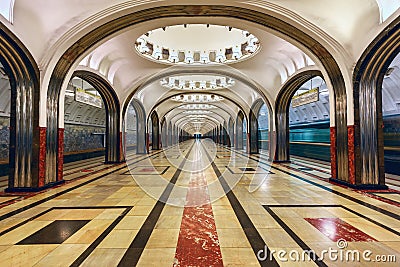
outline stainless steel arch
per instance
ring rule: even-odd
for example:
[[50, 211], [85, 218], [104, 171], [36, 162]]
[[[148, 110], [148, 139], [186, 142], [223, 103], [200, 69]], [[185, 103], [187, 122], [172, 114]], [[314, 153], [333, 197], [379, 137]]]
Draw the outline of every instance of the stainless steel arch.
[[[273, 30], [282, 34], [294, 41], [300, 43], [318, 58], [325, 69], [332, 83], [336, 98], [336, 112], [335, 121], [338, 135], [346, 132], [347, 139], [347, 119], [346, 90], [344, 80], [339, 67], [331, 53], [322, 45], [307, 33], [284, 21], [275, 16], [250, 9], [240, 7], [213, 5], [172, 5], [170, 6], [160, 6], [142, 10], [114, 19], [94, 29], [68, 48], [60, 58], [55, 67], [50, 79], [48, 91], [49, 102], [47, 116], [48, 116], [47, 125], [50, 131], [57, 131], [58, 127], [58, 120], [59, 112], [58, 108], [59, 96], [63, 82], [67, 74], [71, 67], [83, 53], [100, 41], [128, 27], [141, 23], [161, 18], [186, 17], [201, 17], [205, 18], [210, 17], [233, 18], [245, 20]], [[340, 176], [348, 175], [348, 168], [347, 159], [344, 163], [343, 157], [338, 157], [339, 165], [344, 167], [340, 169]], [[338, 154], [347, 154], [347, 142], [342, 147], [338, 147]], [[47, 140], [55, 145], [57, 142], [56, 138]]]
[[23, 44], [4, 24], [0, 22], [0, 60], [9, 78], [11, 87], [10, 141], [9, 152], [9, 175], [7, 191], [23, 191], [32, 188], [39, 188], [53, 182], [58, 182], [55, 176], [49, 181], [45, 181], [45, 167], [46, 161], [45, 142], [46, 128], [39, 128], [39, 98], [40, 96], [39, 87], [40, 78], [39, 69], [33, 57], [28, 50]]
[[400, 51], [400, 17], [398, 17], [380, 33], [364, 52], [358, 62], [354, 70], [353, 83], [355, 125], [352, 131], [353, 135], [349, 142], [353, 148], [350, 160], [350, 172], [352, 176], [349, 182], [356, 185], [368, 185], [373, 188], [386, 188], [385, 183], [384, 155], [383, 146], [383, 129], [382, 106], [382, 84], [384, 76], [391, 62]]

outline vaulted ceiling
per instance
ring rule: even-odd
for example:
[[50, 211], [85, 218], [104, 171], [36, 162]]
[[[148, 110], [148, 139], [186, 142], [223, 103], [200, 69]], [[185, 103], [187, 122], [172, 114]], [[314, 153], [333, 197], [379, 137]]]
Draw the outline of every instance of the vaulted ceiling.
[[[98, 41], [75, 63], [72, 72], [76, 69], [90, 70], [104, 77], [111, 83], [122, 103], [130, 97], [134, 97], [142, 101], [148, 116], [155, 109], [160, 116], [177, 124], [183, 117], [188, 116], [188, 121], [207, 121], [199, 132], [206, 132], [212, 125], [226, 121], [242, 108], [246, 113], [254, 101], [261, 97], [272, 104], [281, 87], [290, 76], [305, 69], [322, 69], [321, 63], [299, 43], [280, 33], [257, 24], [231, 17], [175, 17], [154, 19], [124, 29]], [[41, 73], [43, 90], [56, 61], [69, 46], [92, 29], [131, 12], [164, 5], [199, 4], [199, 1], [170, 1], [70, 0], [49, 1], [45, 0], [13, 0], [0, 3], [0, 20], [22, 40], [38, 63]], [[301, 27], [305, 32], [331, 45], [331, 53], [343, 62], [341, 66], [345, 75], [350, 81], [352, 68], [373, 37], [377, 35], [387, 23], [399, 14], [399, 5], [387, 0], [345, 0], [329, 1], [311, 0], [306, 2], [289, 0], [257, 1], [232, 1], [222, 0], [217, 4], [249, 8], [275, 15], [297, 27]], [[230, 34], [231, 27], [248, 32], [256, 37], [259, 42], [259, 49], [246, 59], [209, 65], [199, 63], [175, 65], [144, 57], [134, 46], [142, 35], [158, 30], [160, 34], [151, 40], [164, 46], [173, 46], [182, 51], [200, 50], [201, 45], [207, 50], [231, 48], [241, 40], [239, 35]], [[189, 80], [196, 81], [198, 86], [201, 80], [208, 84], [222, 76], [235, 82], [232, 86], [219, 88], [170, 88], [163, 86], [162, 82], [178, 76], [189, 84]], [[197, 108], [206, 111], [202, 114], [194, 114], [195, 106], [185, 110], [185, 104], [211, 104], [207, 109]], [[212, 103], [196, 101], [196, 95], [200, 94], [222, 98]], [[186, 97], [193, 93], [193, 103], [183, 103], [170, 97]], [[398, 77], [395, 70], [391, 77], [389, 88], [398, 85]], [[227, 26], [222, 28], [220, 32], [210, 32], [208, 25]], [[327, 105], [323, 113], [316, 116], [325, 117], [329, 109]], [[201, 1], [201, 4], [215, 4], [215, 1]], [[171, 31], [173, 25], [179, 25], [179, 31]], [[398, 59], [393, 67], [397, 70]]]

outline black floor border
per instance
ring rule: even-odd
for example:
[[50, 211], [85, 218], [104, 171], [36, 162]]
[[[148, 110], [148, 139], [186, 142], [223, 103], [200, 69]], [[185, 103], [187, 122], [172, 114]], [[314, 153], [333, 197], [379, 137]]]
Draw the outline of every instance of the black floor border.
[[[400, 204], [400, 202], [396, 200], [395, 200], [382, 196], [376, 194], [382, 194], [384, 193], [378, 192], [368, 192], [368, 194], [371, 194], [379, 198], [385, 199], [385, 200], [399, 204]], [[386, 192], [384, 194], [395, 194], [399, 195], [399, 193], [395, 192], [390, 192], [392, 193]]]
[[293, 230], [288, 227], [286, 223], [275, 213], [272, 210], [269, 205], [263, 205], [264, 208], [269, 214], [280, 226], [280, 227], [284, 229], [287, 234], [300, 246], [303, 251], [307, 251], [312, 261], [319, 266], [327, 267], [328, 265], [322, 261], [318, 255], [297, 235], [295, 234]]
[[325, 174], [331, 175], [332, 174], [328, 171], [322, 170], [317, 168], [317, 169], [313, 167], [304, 167], [306, 166], [304, 165], [308, 163], [304, 163], [299, 162], [301, 163], [294, 161], [293, 161], [290, 163], [300, 167], [301, 168], [303, 167], [313, 169], [311, 170], [315, 171]]
[[[362, 214], [342, 205], [328, 204], [327, 205], [321, 204], [299, 205], [294, 204], [292, 205], [279, 205], [276, 204], [272, 205], [262, 205], [264, 208], [274, 219], [299, 246], [305, 251], [314, 251], [309, 248], [302, 239], [297, 235], [286, 225], [281, 218], [272, 211], [272, 208], [318, 208], [322, 207], [327, 208], [341, 208], [354, 214], [366, 220], [371, 222], [380, 227], [396, 235], [400, 236], [400, 232], [397, 231]], [[312, 259], [318, 259], [319, 257], [314, 252]], [[314, 260], [315, 263], [320, 266], [318, 260], [316, 261]], [[321, 266], [327, 266], [326, 264]]]
[[130, 266], [136, 266], [152, 233], [159, 218], [171, 193], [174, 186], [182, 171], [184, 165], [195, 143], [193, 143], [187, 151], [186, 156], [185, 156], [166, 187], [160, 197], [147, 217], [141, 228], [139, 230], [134, 239], [118, 264], [119, 267]]
[[9, 232], [10, 232], [28, 223], [29, 222], [34, 220], [46, 214], [51, 211], [55, 210], [68, 209], [73, 209], [71, 210], [78, 209], [126, 209], [134, 206], [78, 206], [80, 207], [75, 206], [71, 207], [65, 206], [58, 206], [56, 207], [52, 207], [45, 210], [23, 221], [0, 232], [0, 236], [2, 236]]
[[1, 200], [1, 197], [14, 197], [13, 199], [5, 200], [1, 202], [0, 201], [0, 205], [4, 204], [5, 203], [11, 202], [24, 196], [25, 195], [19, 195], [15, 196], [17, 195], [12, 195], [8, 196], [4, 195], [6, 196], [1, 196], [0, 198]]
[[[247, 214], [237, 198], [227, 183], [216, 164], [212, 160], [206, 148], [204, 148], [206, 156], [207, 156], [211, 163], [211, 165], [222, 186], [240, 224], [261, 266], [280, 266], [272, 254], [258, 231]], [[258, 252], [265, 249], [265, 253], [266, 261], [260, 261], [257, 256]]]
[[262, 205], [263, 207], [267, 206], [270, 208], [316, 208], [320, 207], [331, 208], [331, 207], [336, 208], [341, 208], [358, 216], [359, 217], [364, 219], [388, 231], [398, 236], [400, 236], [400, 232], [399, 232], [394, 229], [364, 215], [354, 210], [343, 205], [337, 204], [326, 204], [328, 205], [322, 204], [298, 205], [295, 204], [291, 205], [281, 205], [275, 204], [273, 205]]
[[[159, 173], [155, 174], [149, 174], [135, 173], [131, 173], [130, 169], [125, 172], [121, 174], [123, 175], [161, 175], [165, 174], [170, 167], [171, 166], [159, 166], [153, 165], [153, 167], [164, 167], [163, 171]], [[152, 166], [147, 166], [147, 165], [145, 166], [138, 166], [135, 168], [144, 167], [150, 167]]]
[[400, 195], [400, 192], [382, 192], [376, 191], [378, 192], [371, 192], [374, 194], [395, 194]]
[[[107, 165], [103, 162], [105, 161], [95, 161], [93, 162], [88, 164], [80, 163], [76, 165], [71, 165], [75, 167], [73, 167], [68, 169], [63, 169], [63, 176], [65, 176], [73, 174], [82, 169], [83, 167], [86, 168], [88, 167], [91, 168], [97, 167], [103, 165]], [[79, 161], [75, 162], [78, 163], [78, 162]]]
[[[226, 166], [225, 164], [225, 166], [231, 173], [232, 174], [242, 174], [246, 175], [261, 174], [276, 174], [262, 167], [258, 167], [260, 168], [267, 172], [267, 173], [256, 172], [251, 171], [247, 171], [235, 172], [232, 170], [232, 166]], [[234, 167], [237, 168], [239, 167]]]
[[122, 219], [132, 210], [133, 206], [127, 206], [124, 211], [109, 225], [93, 243], [91, 243], [89, 247], [76, 259], [75, 260], [70, 266], [76, 267], [81, 265], [96, 248], [111, 232]]
[[126, 167], [139, 162], [162, 152], [163, 151], [159, 151], [155, 153], [143, 158], [144, 159], [137, 160], [129, 164], [127, 164], [112, 171], [106, 173], [97, 177], [82, 183], [70, 188], [63, 191], [57, 193], [53, 195], [40, 200], [15, 210], [7, 213], [0, 216], [0, 221], [1, 221], [8, 218], [25, 211], [44, 203], [48, 201], [64, 194], [72, 191], [85, 185], [89, 184], [102, 178], [103, 178], [108, 175], [119, 171]]
[[[100, 159], [95, 158], [91, 158], [94, 160], [91, 160], [86, 163], [82, 162], [81, 164], [80, 161], [70, 162], [65, 164], [71, 164], [71, 166], [68, 166], [65, 170], [66, 172], [71, 171], [76, 168], [79, 168], [84, 166], [88, 164], [104, 164], [104, 156], [100, 157], [98, 158]], [[73, 166], [75, 167], [70, 167]]]
[[290, 176], [303, 181], [312, 185], [316, 186], [320, 188], [349, 200], [378, 212], [397, 220], [400, 220], [400, 215], [394, 213], [363, 201], [347, 195], [345, 194], [317, 183], [309, 180], [300, 176], [271, 165], [261, 161], [259, 159], [255, 159], [250, 155], [245, 155], [242, 153], [235, 150], [234, 149], [235, 152], [247, 157], [261, 164], [266, 165], [283, 173], [290, 175]]

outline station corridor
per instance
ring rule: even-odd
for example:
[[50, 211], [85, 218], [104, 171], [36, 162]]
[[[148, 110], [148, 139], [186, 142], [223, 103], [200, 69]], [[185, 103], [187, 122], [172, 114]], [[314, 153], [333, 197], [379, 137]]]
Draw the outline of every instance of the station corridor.
[[[1, 197], [0, 257], [2, 266], [261, 266], [356, 266], [369, 264], [376, 267], [375, 256], [384, 256], [387, 261], [400, 258], [399, 221], [400, 204], [398, 191], [361, 192], [330, 183], [327, 178], [316, 174], [322, 167], [309, 161], [307, 171], [297, 170], [293, 164], [270, 164], [267, 155], [250, 155], [214, 144], [210, 139], [196, 139], [146, 155], [129, 155], [126, 163], [107, 166], [84, 162], [66, 170], [71, 176], [64, 185], [39, 193]], [[360, 251], [360, 262], [332, 257], [321, 252], [328, 249]], [[311, 251], [310, 257], [302, 261], [303, 251]], [[385, 262], [378, 266], [399, 266], [394, 262]], [[369, 249], [368, 263], [361, 253]], [[282, 249], [288, 254], [277, 254]]]
[[247, 266], [400, 266], [400, 0], [307, 0], [195, 0], [0, 0], [0, 267], [61, 266], [146, 266], [192, 267]]

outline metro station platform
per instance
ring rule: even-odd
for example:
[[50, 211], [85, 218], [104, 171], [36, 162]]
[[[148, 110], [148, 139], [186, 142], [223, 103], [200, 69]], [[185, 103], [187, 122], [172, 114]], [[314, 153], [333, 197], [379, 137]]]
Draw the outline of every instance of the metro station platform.
[[146, 155], [128, 155], [126, 163], [107, 165], [101, 164], [100, 158], [72, 163], [65, 167], [65, 184], [37, 193], [3, 194], [0, 198], [0, 257], [2, 266], [314, 266], [397, 266], [400, 259], [400, 191], [391, 188], [377, 192], [356, 190], [329, 182], [328, 168], [320, 162], [296, 158], [290, 163], [272, 164], [264, 154], [250, 155], [224, 146], [216, 145], [208, 139], [187, 141]]

